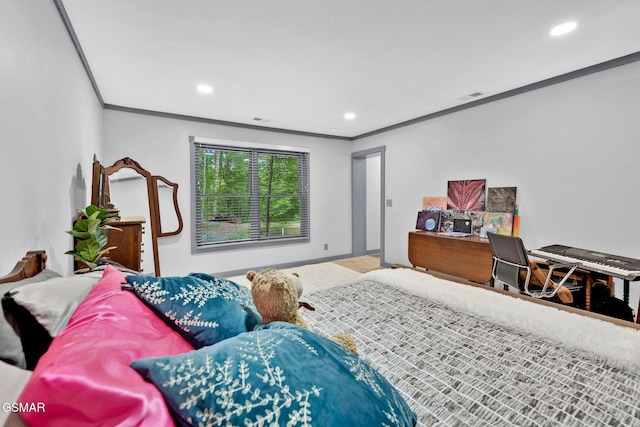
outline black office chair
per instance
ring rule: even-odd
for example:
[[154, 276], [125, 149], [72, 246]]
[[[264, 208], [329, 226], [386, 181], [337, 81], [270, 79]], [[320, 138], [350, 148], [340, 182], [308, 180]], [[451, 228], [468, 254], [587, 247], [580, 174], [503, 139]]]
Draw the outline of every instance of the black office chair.
[[[557, 295], [561, 302], [568, 304], [573, 303], [573, 296], [571, 292], [576, 291], [581, 287], [566, 282], [577, 268], [577, 264], [552, 264], [548, 266], [548, 272], [544, 273], [535, 261], [530, 261], [523, 243], [519, 237], [510, 236], [493, 233], [487, 233], [493, 256], [492, 278], [520, 290], [520, 292], [535, 298], [553, 298]], [[558, 283], [552, 281], [555, 271], [561, 269], [569, 269]], [[532, 286], [532, 282], [539, 284]]]

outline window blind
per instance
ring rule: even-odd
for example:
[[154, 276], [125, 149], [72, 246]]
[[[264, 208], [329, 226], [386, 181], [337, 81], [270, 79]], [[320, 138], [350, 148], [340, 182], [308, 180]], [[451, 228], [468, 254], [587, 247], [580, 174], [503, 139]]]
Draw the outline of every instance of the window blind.
[[192, 195], [194, 218], [193, 245], [196, 251], [225, 248], [230, 246], [309, 241], [309, 153], [303, 151], [272, 149], [261, 147], [241, 147], [219, 144], [210, 144], [193, 141], [192, 154]]

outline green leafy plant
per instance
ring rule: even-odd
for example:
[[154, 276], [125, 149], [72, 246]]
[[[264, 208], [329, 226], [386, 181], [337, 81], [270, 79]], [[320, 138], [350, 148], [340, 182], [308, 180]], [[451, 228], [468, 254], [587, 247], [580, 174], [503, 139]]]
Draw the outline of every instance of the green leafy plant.
[[110, 229], [118, 229], [107, 224], [112, 215], [110, 212], [92, 205], [88, 205], [85, 209], [78, 209], [79, 218], [74, 224], [73, 229], [66, 232], [76, 238], [77, 243], [74, 250], [68, 251], [64, 254], [72, 255], [76, 260], [85, 264], [91, 269], [95, 268], [100, 260], [111, 250], [117, 247], [106, 247], [108, 239], [104, 232]]

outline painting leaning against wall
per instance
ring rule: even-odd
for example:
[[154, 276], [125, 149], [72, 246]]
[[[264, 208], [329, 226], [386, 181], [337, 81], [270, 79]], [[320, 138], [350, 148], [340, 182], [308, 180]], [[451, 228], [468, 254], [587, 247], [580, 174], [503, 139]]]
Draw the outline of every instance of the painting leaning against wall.
[[448, 181], [448, 191], [447, 195], [448, 199], [447, 205], [447, 209], [451, 210], [470, 211], [485, 211], [485, 196], [486, 182], [485, 178], [480, 180], [468, 180]]
[[499, 212], [514, 213], [516, 204], [516, 195], [517, 187], [491, 187], [487, 189], [487, 194], [486, 211]]

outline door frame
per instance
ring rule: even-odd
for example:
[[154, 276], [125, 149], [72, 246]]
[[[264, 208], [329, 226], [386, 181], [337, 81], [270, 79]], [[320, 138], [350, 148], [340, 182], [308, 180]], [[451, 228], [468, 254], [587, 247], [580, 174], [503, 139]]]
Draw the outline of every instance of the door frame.
[[366, 233], [367, 229], [366, 222], [366, 162], [367, 158], [379, 155], [380, 159], [380, 201], [379, 205], [380, 211], [380, 260], [381, 266], [389, 267], [385, 261], [384, 253], [385, 243], [385, 157], [386, 145], [352, 153], [352, 182], [351, 186], [352, 204], [352, 256], [362, 256], [367, 254], [366, 243]]

